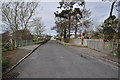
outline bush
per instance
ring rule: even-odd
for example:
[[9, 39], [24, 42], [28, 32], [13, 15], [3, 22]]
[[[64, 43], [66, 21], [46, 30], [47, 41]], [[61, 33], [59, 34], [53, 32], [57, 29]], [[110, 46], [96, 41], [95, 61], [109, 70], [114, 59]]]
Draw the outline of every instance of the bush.
[[3, 72], [8, 68], [9, 62], [7, 58], [6, 57], [2, 57], [2, 72]]
[[69, 43], [69, 39], [64, 39], [64, 42]]
[[2, 52], [8, 51], [9, 49], [9, 45], [7, 43], [3, 42], [2, 45]]

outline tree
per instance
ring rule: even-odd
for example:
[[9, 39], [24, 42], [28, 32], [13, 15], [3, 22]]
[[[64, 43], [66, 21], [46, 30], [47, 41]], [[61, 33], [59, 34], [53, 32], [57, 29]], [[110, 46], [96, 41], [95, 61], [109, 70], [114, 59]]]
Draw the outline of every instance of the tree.
[[[80, 28], [86, 28], [86, 29], [91, 26], [92, 20], [90, 17], [91, 15], [91, 11], [88, 9], [86, 9], [85, 6], [82, 13], [82, 17], [79, 17], [78, 15], [78, 20], [76, 15], [76, 21], [75, 32], [75, 36], [78, 34], [76, 34], [78, 30], [78, 28], [82, 27]], [[78, 22], [79, 25], [77, 25]]]
[[117, 30], [118, 18], [117, 20], [115, 15], [114, 15], [110, 17], [105, 20], [103, 25], [101, 27], [103, 28], [99, 31], [101, 31], [102, 34], [103, 32], [104, 38], [103, 36], [104, 40], [104, 41], [111, 40], [115, 39], [115, 36], [117, 32]]
[[117, 10], [116, 8], [117, 12], [118, 10], [118, 26], [117, 31], [118, 29], [117, 35], [117, 39], [120, 39], [120, 1], [118, 1], [116, 5]]
[[32, 23], [31, 25], [34, 29], [34, 33], [37, 35], [41, 35], [41, 33], [45, 31], [45, 26], [41, 23], [41, 19], [39, 18], [35, 18]]
[[[29, 22], [31, 21], [34, 13], [38, 5], [38, 3], [36, 2], [5, 2], [7, 3], [3, 3], [2, 6], [2, 18], [3, 22], [7, 24], [9, 28], [12, 32], [13, 33], [19, 30], [22, 30], [23, 32], [26, 31], [26, 30], [28, 27]], [[15, 41], [17, 36], [18, 35], [13, 34]], [[22, 38], [22, 34], [21, 32], [21, 36]]]
[[[7, 3], [2, 3], [2, 11], [1, 9], [2, 13], [2, 21], [9, 27], [10, 31], [10, 34], [11, 32], [14, 40], [14, 43], [11, 45], [15, 45], [15, 47], [17, 47], [16, 45], [18, 38], [19, 35], [19, 39], [22, 40], [24, 39], [22, 38], [26, 35], [24, 34], [28, 34], [26, 32], [28, 29], [28, 27], [30, 23], [28, 23], [32, 20], [33, 14], [34, 14], [36, 9], [38, 5], [38, 3], [36, 2], [5, 2]], [[18, 33], [20, 34], [17, 34]]]
[[[61, 23], [62, 24], [62, 20], [64, 21], [66, 21], [66, 25], [64, 25], [64, 28], [61, 24], [61, 29], [65, 29], [60, 31], [62, 32], [63, 30], [64, 32], [64, 38], [65, 40], [65, 35], [66, 37], [65, 32], [67, 34], [68, 31], [68, 37], [70, 40], [70, 35], [71, 31], [73, 31], [74, 29], [75, 33], [75, 38], [77, 38], [77, 36], [78, 28], [82, 26], [86, 27], [90, 26], [91, 21], [90, 18], [89, 19], [91, 12], [90, 14], [90, 10], [87, 10], [85, 7], [85, 2], [83, 1], [78, 2], [80, 1], [67, 1], [63, 0], [65, 1], [58, 3], [61, 5], [57, 8], [61, 9], [62, 7], [63, 10], [61, 12], [57, 11], [55, 13], [56, 18], [63, 19], [60, 21], [59, 20], [59, 24]], [[75, 8], [73, 7], [75, 4], [79, 6], [80, 7], [82, 7], [82, 9], [78, 8]], [[84, 25], [81, 25], [82, 24]]]
[[[114, 0], [112, 3], [110, 11], [109, 17], [113, 15], [113, 11], [115, 4], [117, 1], [118, 0]], [[105, 0], [101, 0], [103, 1]], [[112, 0], [108, 0], [110, 1]]]
[[110, 15], [111, 17], [113, 12], [114, 6], [115, 4], [117, 0], [113, 1], [113, 2], [111, 6]]
[[118, 20], [118, 33], [117, 37], [119, 38], [116, 39], [120, 39], [120, 20]]
[[104, 25], [102, 27], [103, 29], [102, 30], [104, 35], [104, 39], [105, 41], [108, 40], [112, 40], [117, 32], [117, 30], [116, 30], [118, 27], [118, 31], [119, 33], [119, 29], [117, 24], [118, 22], [118, 18], [117, 20], [115, 15], [113, 15], [113, 11], [115, 4], [117, 1], [118, 0], [114, 0], [112, 3], [110, 11], [110, 14], [108, 18], [104, 21]]
[[68, 22], [66, 19], [62, 18], [58, 18], [60, 17], [56, 18], [56, 20], [55, 24], [56, 24], [52, 29], [52, 30], [56, 30], [60, 37], [64, 36], [64, 38], [65, 40], [67, 36], [67, 32], [68, 24], [67, 26]]
[[74, 7], [73, 9], [74, 4], [78, 4], [79, 6], [83, 6], [84, 5], [84, 1], [79, 1], [81, 2], [75, 1], [77, 2], [71, 1], [63, 1], [59, 3], [60, 5], [61, 6], [57, 8], [61, 8], [59, 9], [64, 8], [64, 11], [63, 9], [61, 13], [58, 13], [58, 10], [56, 15], [56, 12], [55, 15], [56, 17], [60, 17], [68, 19], [69, 23], [68, 24], [68, 31], [69, 29], [68, 33], [70, 33], [68, 35], [70, 36], [68, 36], [70, 40], [71, 25], [71, 17], [75, 15], [76, 15], [76, 13], [80, 14], [82, 17], [81, 10], [78, 8], [76, 8], [75, 11], [73, 11]]

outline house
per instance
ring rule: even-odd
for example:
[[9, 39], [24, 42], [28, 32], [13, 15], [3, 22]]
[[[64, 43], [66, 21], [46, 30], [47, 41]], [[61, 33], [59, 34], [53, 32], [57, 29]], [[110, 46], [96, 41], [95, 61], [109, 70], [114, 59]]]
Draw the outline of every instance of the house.
[[12, 34], [13, 38], [15, 38], [17, 40], [32, 40], [33, 39], [33, 35], [31, 34], [29, 30], [18, 30], [13, 33]]
[[3, 33], [0, 35], [1, 36], [1, 40], [0, 41], [4, 42], [8, 42], [10, 38], [10, 33], [7, 31]]

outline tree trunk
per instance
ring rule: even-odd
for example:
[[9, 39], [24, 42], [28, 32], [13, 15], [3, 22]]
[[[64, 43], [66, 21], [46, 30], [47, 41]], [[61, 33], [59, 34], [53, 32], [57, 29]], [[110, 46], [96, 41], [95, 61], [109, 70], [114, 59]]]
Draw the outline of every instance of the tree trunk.
[[[61, 31], [60, 37], [64, 36], [63, 35], [63, 28]], [[60, 17], [60, 25], [62, 28], [62, 19]]]
[[13, 50], [13, 40], [12, 39], [8, 40], [10, 41], [9, 48], [11, 50]]
[[68, 30], [69, 28], [69, 33], [68, 37], [70, 40], [70, 36], [71, 28], [70, 30], [71, 26], [71, 16], [69, 14], [69, 26]]
[[76, 17], [76, 21], [75, 32], [75, 38], [77, 38], [77, 27], [78, 29], [77, 22], [77, 15]]
[[60, 37], [64, 36], [63, 35], [63, 31], [60, 32]]
[[66, 26], [64, 29], [64, 39], [66, 39]]
[[12, 42], [12, 46], [13, 48], [17, 48], [17, 46], [18, 34], [14, 32], [13, 33], [13, 38], [14, 36], [13, 41], [15, 42]]
[[116, 0], [112, 3], [110, 13], [110, 16], [112, 16], [113, 11]]
[[77, 38], [77, 25], [75, 28], [75, 38]]
[[15, 38], [15, 48], [17, 48], [17, 40]]

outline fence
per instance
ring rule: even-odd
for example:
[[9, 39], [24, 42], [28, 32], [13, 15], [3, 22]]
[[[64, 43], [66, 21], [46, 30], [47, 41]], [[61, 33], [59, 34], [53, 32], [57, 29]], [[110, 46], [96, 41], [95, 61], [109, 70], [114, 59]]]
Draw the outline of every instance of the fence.
[[33, 44], [33, 41], [31, 40], [20, 40], [22, 41], [17, 41], [16, 45], [17, 44], [16, 46], [19, 47], [31, 45]]
[[104, 53], [111, 54], [109, 53], [114, 53], [116, 49], [118, 49], [119, 46], [120, 48], [120, 43], [114, 42], [108, 42], [98, 41], [92, 40], [88, 40], [87, 43], [88, 48], [90, 48]]
[[[18, 41], [15, 43], [15, 41], [13, 41], [11, 42], [10, 40], [9, 42], [5, 42], [0, 44], [1, 47], [0, 47], [0, 50], [1, 52], [4, 52], [9, 50], [12, 50], [15, 49], [16, 47], [28, 46], [28, 45], [31, 45], [34, 44], [33, 40], [21, 40], [21, 41]], [[16, 45], [15, 45], [16, 44]]]

